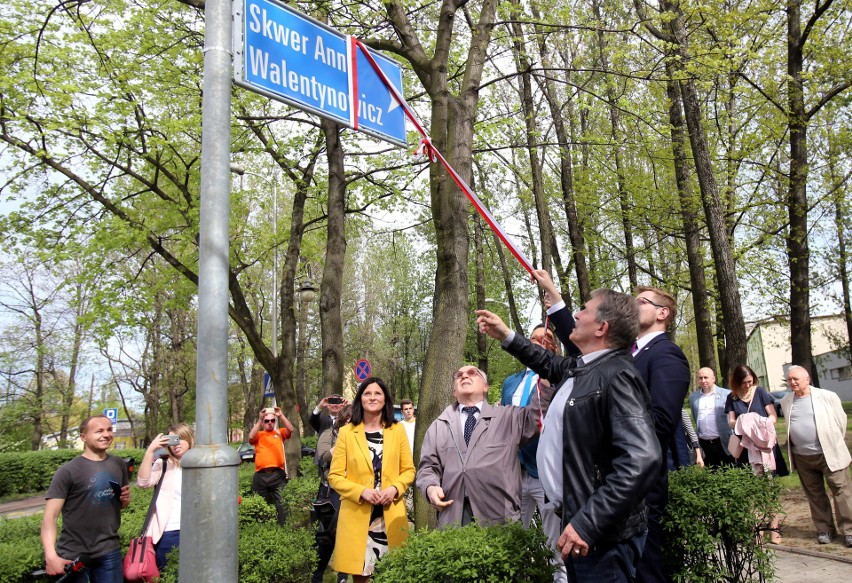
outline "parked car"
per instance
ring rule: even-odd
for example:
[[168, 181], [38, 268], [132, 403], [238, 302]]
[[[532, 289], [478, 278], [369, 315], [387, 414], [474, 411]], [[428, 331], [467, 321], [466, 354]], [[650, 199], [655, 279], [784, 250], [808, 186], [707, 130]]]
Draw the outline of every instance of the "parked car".
[[789, 390], [779, 390], [770, 392], [770, 395], [773, 399], [773, 403], [776, 410], [777, 415], [779, 418], [783, 417], [783, 414], [781, 406], [781, 400], [787, 395], [792, 392]]
[[[253, 462], [255, 457], [255, 447], [248, 442], [244, 442], [237, 449], [238, 454], [242, 462]], [[315, 449], [303, 444], [301, 447], [301, 457], [313, 457], [315, 454]]]

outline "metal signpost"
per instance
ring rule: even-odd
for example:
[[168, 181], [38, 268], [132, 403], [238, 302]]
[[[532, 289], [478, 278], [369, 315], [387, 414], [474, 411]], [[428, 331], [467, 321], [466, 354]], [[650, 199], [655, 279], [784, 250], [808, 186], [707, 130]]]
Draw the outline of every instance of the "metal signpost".
[[[402, 146], [406, 145], [404, 112], [362, 53], [347, 36], [274, 0], [239, 0], [234, 3], [234, 82], [252, 91], [295, 106], [350, 127]], [[402, 73], [398, 63], [375, 52], [370, 52], [398, 92], [402, 93]]]

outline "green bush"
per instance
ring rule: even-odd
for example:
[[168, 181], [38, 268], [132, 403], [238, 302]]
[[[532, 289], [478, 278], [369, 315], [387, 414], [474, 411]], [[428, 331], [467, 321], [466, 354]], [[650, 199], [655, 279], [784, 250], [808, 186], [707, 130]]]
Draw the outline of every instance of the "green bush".
[[662, 524], [667, 534], [669, 543], [664, 550], [666, 561], [674, 576], [674, 580], [693, 583], [756, 581], [771, 580], [773, 575], [772, 554], [764, 547], [759, 530], [767, 528], [772, 516], [780, 512], [778, 480], [765, 476], [754, 476], [749, 468], [731, 468], [709, 471], [693, 466], [669, 473], [669, 501]]
[[240, 527], [238, 551], [239, 557], [239, 583], [302, 583], [310, 580], [317, 563], [317, 558], [314, 546], [314, 538], [312, 529], [281, 528], [265, 524], [253, 524]]
[[405, 545], [393, 550], [378, 562], [374, 583], [419, 583], [425, 581], [450, 581], [454, 583], [507, 582], [505, 583], [551, 581], [553, 569], [549, 561], [551, 554], [544, 535], [539, 528], [526, 529], [517, 522], [505, 525], [485, 527], [474, 525], [437, 530], [421, 531], [412, 535]]
[[[80, 450], [64, 449], [66, 450], [47, 450], [32, 452], [20, 452], [0, 453], [0, 497], [21, 493], [35, 493], [47, 490], [54, 474], [60, 466], [81, 454]], [[112, 450], [110, 453], [119, 457], [133, 457], [139, 464], [144, 454], [144, 450], [138, 449]]]
[[253, 493], [243, 497], [238, 512], [238, 521], [239, 527], [260, 523], [277, 524], [277, 513], [275, 507], [267, 503], [261, 496]]
[[31, 572], [42, 567], [44, 562], [40, 538], [41, 514], [12, 519], [0, 518], [0, 583], [22, 583], [32, 581]]

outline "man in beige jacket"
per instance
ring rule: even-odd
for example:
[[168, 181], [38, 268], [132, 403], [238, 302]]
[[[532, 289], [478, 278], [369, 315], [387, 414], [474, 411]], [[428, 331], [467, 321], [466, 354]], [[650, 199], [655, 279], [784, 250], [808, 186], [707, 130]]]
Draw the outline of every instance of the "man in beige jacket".
[[834, 498], [837, 531], [844, 536], [846, 546], [852, 548], [852, 480], [849, 468], [852, 458], [844, 440], [847, 423], [847, 417], [836, 393], [811, 386], [809, 373], [802, 366], [792, 366], [788, 371], [787, 381], [792, 393], [782, 399], [781, 406], [787, 421], [787, 446], [792, 469], [797, 470], [806, 497], [809, 503], [812, 519], [818, 532], [818, 541], [821, 545], [830, 543], [834, 529], [830, 502], [825, 489], [826, 481]]

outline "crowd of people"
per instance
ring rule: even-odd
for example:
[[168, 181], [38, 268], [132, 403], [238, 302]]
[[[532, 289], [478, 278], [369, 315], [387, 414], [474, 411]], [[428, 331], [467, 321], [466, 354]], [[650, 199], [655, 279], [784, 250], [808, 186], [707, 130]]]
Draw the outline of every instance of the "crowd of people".
[[[369, 581], [379, 558], [408, 539], [413, 483], [437, 513], [438, 528], [475, 522], [485, 525], [517, 521], [528, 527], [536, 510], [553, 553], [554, 581], [670, 582], [663, 558], [667, 536], [660, 523], [668, 496], [668, 469], [684, 464], [684, 443], [695, 463], [709, 469], [732, 465], [749, 466], [755, 474], [787, 475], [788, 470], [776, 438], [776, 406], [748, 365], [733, 367], [727, 389], [717, 386], [714, 370], [704, 366], [696, 372], [697, 388], [688, 395], [691, 378], [688, 359], [668, 335], [677, 314], [674, 296], [656, 287], [640, 287], [631, 295], [599, 288], [572, 317], [547, 271], [533, 272], [544, 293], [548, 319], [524, 338], [487, 309], [475, 312], [478, 330], [494, 339], [524, 367], [501, 383], [500, 404], [489, 404], [487, 373], [474, 366], [462, 366], [452, 376], [453, 400], [424, 432], [415, 469], [415, 406], [409, 399], [401, 402], [402, 421], [395, 419], [393, 395], [383, 379], [371, 377], [361, 383], [351, 403], [337, 393], [321, 399], [308, 420], [319, 435], [315, 461], [320, 469], [321, 485], [316, 500], [318, 565], [312, 581], [321, 581], [328, 562], [342, 580]], [[104, 417], [93, 417], [80, 428], [86, 451], [58, 470], [48, 493], [42, 535], [49, 574], [61, 573], [64, 563], [83, 552], [95, 558], [89, 572], [120, 573], [117, 532], [120, 508], [130, 503], [127, 469], [106, 452], [112, 440], [112, 424]], [[837, 533], [852, 548], [852, 458], [844, 440], [847, 419], [837, 394], [811, 386], [807, 370], [794, 365], [787, 373], [791, 393], [780, 402], [787, 422], [787, 447], [791, 468], [798, 470], [820, 544], [829, 544]], [[140, 467], [137, 485], [150, 488], [166, 472], [150, 533], [157, 545], [157, 563], [180, 542], [180, 459], [193, 444], [192, 430], [181, 423], [153, 440]], [[295, 431], [293, 426], [278, 407], [262, 410], [248, 437], [256, 449], [253, 489], [276, 507], [279, 524], [287, 520], [280, 490], [288, 479], [282, 444]], [[769, 525], [769, 543], [782, 542], [777, 519]], [[56, 540], [58, 513], [63, 515], [62, 535]], [[692, 418], [682, 409], [687, 396]]]

